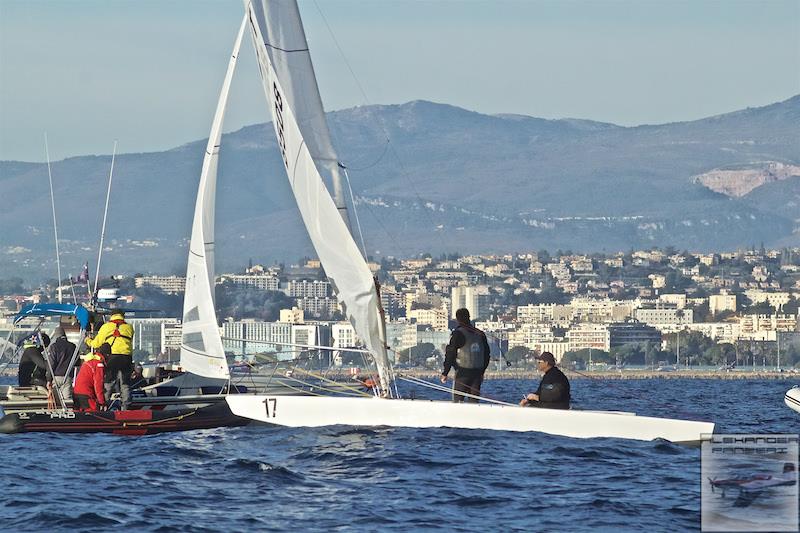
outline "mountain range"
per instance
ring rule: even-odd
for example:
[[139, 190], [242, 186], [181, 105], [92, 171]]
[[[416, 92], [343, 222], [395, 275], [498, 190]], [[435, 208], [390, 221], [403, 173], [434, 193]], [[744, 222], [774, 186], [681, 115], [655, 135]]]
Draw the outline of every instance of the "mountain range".
[[[782, 102], [688, 122], [628, 127], [577, 119], [548, 120], [520, 115], [486, 115], [447, 105], [424, 101], [359, 107], [327, 113], [333, 140], [348, 171], [369, 255], [410, 257], [419, 253], [485, 253], [534, 250], [610, 251], [668, 245], [691, 250], [722, 250], [755, 245], [788, 246], [800, 244], [800, 111], [800, 94]], [[162, 152], [116, 155], [103, 263], [103, 272], [183, 273], [198, 181], [206, 140], [199, 140]], [[249, 259], [267, 264], [314, 255], [288, 185], [271, 124], [257, 124], [223, 135], [217, 196], [217, 263], [220, 271], [241, 269]], [[55, 276], [53, 225], [46, 164], [2, 160], [0, 164], [0, 191], [5, 201], [0, 217], [0, 278], [19, 276], [29, 280]], [[72, 157], [52, 164], [63, 274], [77, 273], [84, 261], [95, 262], [111, 158], [105, 155]]]

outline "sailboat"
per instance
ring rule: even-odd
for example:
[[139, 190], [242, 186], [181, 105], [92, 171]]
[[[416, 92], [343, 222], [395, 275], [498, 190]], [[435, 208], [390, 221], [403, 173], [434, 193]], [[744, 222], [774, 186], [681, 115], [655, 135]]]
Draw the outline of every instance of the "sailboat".
[[[245, 0], [246, 21], [254, 44], [265, 95], [270, 108], [280, 152], [299, 211], [319, 259], [359, 339], [374, 362], [377, 373], [372, 395], [355, 397], [338, 394], [228, 394], [225, 399], [235, 415], [276, 425], [294, 427], [313, 427], [334, 425], [433, 428], [441, 427], [545, 433], [580, 438], [609, 437], [642, 440], [664, 439], [674, 442], [698, 442], [713, 433], [714, 423], [649, 417], [627, 412], [534, 409], [485, 399], [483, 403], [460, 403], [400, 398], [387, 350], [384, 314], [380, 304], [379, 287], [349, 230], [339, 177], [339, 161], [332, 144], [298, 7], [295, 1]], [[226, 378], [221, 347], [209, 338], [213, 315], [212, 239], [208, 232], [196, 241], [193, 233], [184, 324], [184, 345], [199, 364], [185, 367], [200, 376]], [[213, 218], [213, 200], [207, 192], [196, 201], [204, 224]], [[333, 183], [335, 201], [326, 186], [323, 175]], [[220, 148], [209, 139], [209, 156]]]

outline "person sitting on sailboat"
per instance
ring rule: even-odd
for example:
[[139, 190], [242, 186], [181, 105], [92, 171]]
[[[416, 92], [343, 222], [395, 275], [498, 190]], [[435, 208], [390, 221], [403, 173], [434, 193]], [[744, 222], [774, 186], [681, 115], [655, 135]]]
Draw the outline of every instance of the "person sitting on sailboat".
[[111, 354], [111, 346], [107, 343], [103, 343], [97, 349], [83, 357], [84, 361], [77, 376], [73, 393], [74, 409], [81, 411], [91, 411], [106, 410], [106, 398], [104, 392], [104, 383], [105, 367], [107, 359]]
[[535, 393], [530, 393], [520, 401], [520, 405], [524, 406], [557, 409], [570, 409], [570, 385], [569, 381], [562, 371], [556, 367], [555, 359], [552, 353], [548, 352], [544, 352], [535, 357], [538, 365], [538, 370], [544, 374], [538, 388]]
[[[490, 362], [490, 350], [485, 333], [471, 325], [469, 311], [465, 307], [456, 311], [458, 326], [452, 333], [448, 346], [446, 347], [444, 365], [440, 382], [445, 383], [451, 368], [455, 367], [453, 402], [459, 402], [463, 401], [477, 403], [484, 374]], [[467, 397], [457, 392], [463, 392], [475, 397]]]

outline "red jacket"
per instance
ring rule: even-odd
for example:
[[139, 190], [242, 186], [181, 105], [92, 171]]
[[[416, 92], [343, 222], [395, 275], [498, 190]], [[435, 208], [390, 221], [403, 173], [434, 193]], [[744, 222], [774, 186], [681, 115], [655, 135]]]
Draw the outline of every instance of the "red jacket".
[[104, 390], [105, 357], [95, 351], [81, 366], [74, 387], [74, 394], [84, 395], [95, 401], [100, 405], [105, 405]]

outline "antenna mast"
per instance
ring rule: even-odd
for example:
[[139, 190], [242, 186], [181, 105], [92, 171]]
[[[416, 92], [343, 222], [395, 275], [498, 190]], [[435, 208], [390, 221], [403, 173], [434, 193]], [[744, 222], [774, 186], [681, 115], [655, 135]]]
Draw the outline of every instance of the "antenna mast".
[[59, 244], [54, 197], [53, 185], [48, 142], [47, 134], [46, 131], [44, 136], [45, 140], [45, 146], [48, 172], [51, 202], [54, 227], [56, 252], [57, 270], [58, 278], [57, 283], [58, 303], [62, 304], [61, 276]]
[[100, 265], [101, 261], [106, 225], [108, 208], [109, 204], [115, 159], [118, 141], [115, 140], [113, 148], [111, 167], [110, 171], [103, 219], [101, 231], [100, 245], [99, 246], [95, 281], [93, 294], [96, 294], [98, 289]]

